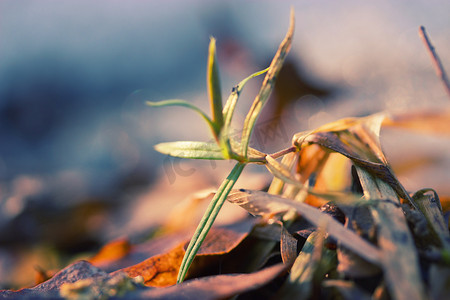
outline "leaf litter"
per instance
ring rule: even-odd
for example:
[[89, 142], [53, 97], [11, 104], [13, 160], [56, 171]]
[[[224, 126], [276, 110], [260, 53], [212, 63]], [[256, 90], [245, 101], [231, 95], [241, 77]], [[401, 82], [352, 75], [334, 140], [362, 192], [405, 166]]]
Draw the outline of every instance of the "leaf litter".
[[[440, 195], [428, 188], [408, 192], [398, 179], [382, 150], [379, 136], [383, 126], [448, 136], [448, 111], [390, 116], [377, 114], [361, 118], [348, 118], [324, 125], [315, 130], [297, 133], [293, 138], [292, 146], [273, 154], [266, 154], [248, 146], [257, 119], [272, 90], [278, 73], [291, 46], [294, 26], [292, 14], [289, 30], [269, 68], [249, 76], [234, 89], [223, 107], [214, 39], [211, 39], [208, 58], [208, 92], [213, 118], [185, 100], [171, 100], [159, 103], [149, 102], [150, 106], [184, 106], [201, 114], [211, 130], [216, 142], [174, 142], [156, 145], [156, 150], [179, 158], [236, 160], [237, 164], [211, 199], [211, 203], [192, 238], [188, 223], [182, 222], [159, 228], [154, 237], [137, 242], [125, 238], [109, 242], [87, 261], [77, 261], [32, 288], [0, 291], [0, 298], [29, 298], [106, 299], [110, 297], [130, 299], [221, 299], [230, 297], [292, 299], [441, 299], [448, 297], [450, 277], [450, 238], [447, 214], [449, 206], [448, 195]], [[231, 120], [240, 92], [247, 81], [267, 71], [261, 88], [245, 120], [240, 142], [229, 136]], [[245, 166], [252, 163], [265, 165], [275, 178], [265, 191], [233, 188]], [[252, 215], [225, 226], [212, 226], [225, 200], [242, 208]], [[190, 218], [198, 206], [196, 201], [189, 204], [185, 217]], [[183, 214], [178, 211], [172, 221]]]

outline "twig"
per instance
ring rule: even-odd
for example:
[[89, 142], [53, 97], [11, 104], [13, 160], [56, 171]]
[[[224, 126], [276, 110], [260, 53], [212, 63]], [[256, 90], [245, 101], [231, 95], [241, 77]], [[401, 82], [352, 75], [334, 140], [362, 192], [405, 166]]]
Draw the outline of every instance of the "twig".
[[287, 148], [272, 154], [270, 154], [271, 157], [275, 159], [285, 155], [292, 152], [294, 152], [298, 149], [294, 146], [290, 146], [292, 147]]
[[427, 48], [430, 54], [438, 76], [439, 76], [442, 81], [449, 96], [450, 96], [450, 84], [449, 80], [438, 55], [437, 54], [435, 49], [431, 43], [423, 25], [419, 29], [419, 35], [422, 39], [423, 42]]

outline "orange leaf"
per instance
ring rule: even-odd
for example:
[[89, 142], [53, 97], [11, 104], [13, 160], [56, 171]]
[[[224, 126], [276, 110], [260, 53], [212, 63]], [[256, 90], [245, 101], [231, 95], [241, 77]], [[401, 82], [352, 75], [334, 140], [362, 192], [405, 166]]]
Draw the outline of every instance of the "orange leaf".
[[166, 253], [154, 256], [138, 264], [119, 270], [125, 272], [131, 277], [142, 276], [144, 279], [144, 284], [148, 286], [163, 287], [174, 285], [176, 282], [178, 272], [185, 252], [183, 248], [184, 242]]
[[131, 247], [130, 243], [124, 239], [120, 239], [111, 242], [103, 246], [96, 255], [88, 260], [92, 265], [99, 267], [110, 264], [113, 262], [125, 257], [125, 256], [129, 254]]

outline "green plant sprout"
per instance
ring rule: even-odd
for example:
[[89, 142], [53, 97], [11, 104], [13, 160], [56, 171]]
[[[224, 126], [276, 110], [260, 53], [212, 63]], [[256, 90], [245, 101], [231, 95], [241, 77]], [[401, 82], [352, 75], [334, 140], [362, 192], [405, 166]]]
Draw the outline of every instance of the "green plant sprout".
[[[184, 100], [170, 100], [159, 102], [146, 102], [151, 106], [182, 106], [193, 110], [201, 115], [203, 119], [207, 122], [216, 142], [198, 142], [186, 141], [156, 144], [155, 149], [162, 153], [177, 157], [196, 159], [213, 159], [217, 160], [234, 159], [237, 163], [219, 188], [208, 207], [189, 244], [182, 262], [177, 279], [177, 283], [183, 282], [187, 272], [229, 193], [239, 177], [246, 164], [251, 163], [266, 164], [266, 154], [249, 147], [250, 138], [254, 127], [263, 107], [267, 101], [273, 88], [277, 76], [289, 51], [291, 46], [295, 23], [293, 10], [291, 10], [290, 24], [286, 36], [280, 45], [270, 65], [267, 69], [254, 73], [240, 82], [232, 91], [223, 108], [222, 104], [221, 89], [219, 77], [219, 70], [216, 58], [216, 42], [214, 38], [210, 39], [207, 67], [207, 88], [212, 114], [212, 119], [199, 108]], [[229, 130], [235, 108], [240, 94], [246, 83], [251, 79], [265, 73], [266, 73], [262, 86], [251, 107], [249, 112], [245, 118], [241, 140], [237, 141], [230, 137]], [[276, 158], [296, 150], [295, 146], [271, 155]]]
[[[292, 146], [272, 154], [263, 153], [248, 146], [258, 118], [273, 89], [277, 76], [290, 49], [294, 31], [294, 13], [291, 9], [290, 25], [286, 35], [268, 68], [253, 74], [243, 80], [234, 88], [223, 107], [216, 54], [215, 38], [210, 39], [207, 68], [207, 85], [212, 114], [212, 119], [199, 108], [184, 100], [170, 100], [159, 102], [146, 102], [151, 106], [184, 106], [197, 112], [207, 121], [214, 138], [214, 142], [182, 141], [157, 144], [154, 149], [164, 154], [182, 158], [220, 160], [230, 159], [238, 161], [228, 176], [221, 184], [205, 212], [187, 248], [178, 273], [177, 283], [183, 282], [188, 270], [214, 222], [225, 200], [241, 206], [252, 214], [264, 216], [281, 213], [284, 226], [288, 227], [295, 217], [293, 210], [338, 240], [345, 247], [367, 261], [383, 269], [389, 289], [396, 299], [422, 299], [425, 294], [425, 288], [421, 279], [417, 252], [412, 235], [404, 216], [406, 210], [414, 210], [428, 220], [434, 244], [439, 246], [442, 253], [450, 253], [450, 236], [444, 228], [442, 210], [437, 206], [430, 210], [421, 202], [430, 200], [419, 191], [412, 197], [396, 178], [381, 149], [379, 134], [387, 115], [377, 114], [362, 118], [348, 118], [324, 125], [315, 130], [297, 133], [293, 138]], [[378, 231], [378, 245], [374, 245], [310, 205], [303, 203], [308, 195], [349, 206], [364, 205], [369, 207]], [[355, 180], [361, 185], [362, 195], [344, 191], [319, 191], [310, 186], [309, 179], [313, 173], [318, 176], [332, 153], [338, 153], [348, 159], [355, 171]], [[240, 141], [230, 137], [230, 126], [237, 101], [244, 86], [250, 79], [266, 73], [261, 87], [245, 119]], [[264, 165], [275, 176], [267, 193], [247, 190], [231, 191], [246, 165], [251, 163]], [[293, 267], [288, 286], [312, 285], [311, 272], [323, 267], [317, 258], [313, 264], [306, 263], [310, 254], [305, 250], [304, 254], [298, 256], [298, 262]], [[314, 157], [309, 159], [310, 165], [300, 170], [301, 157], [307, 157], [312, 152]], [[311, 236], [311, 242], [318, 250], [323, 248], [323, 237], [316, 240]], [[269, 243], [257, 254], [262, 257], [273, 248], [274, 243]], [[324, 253], [330, 264], [335, 261], [334, 254]], [[409, 208], [401, 208], [401, 199]], [[298, 169], [293, 173], [296, 158]], [[339, 170], [333, 172], [342, 176]], [[436, 224], [434, 218], [441, 220]], [[276, 160], [282, 157], [281, 163]]]

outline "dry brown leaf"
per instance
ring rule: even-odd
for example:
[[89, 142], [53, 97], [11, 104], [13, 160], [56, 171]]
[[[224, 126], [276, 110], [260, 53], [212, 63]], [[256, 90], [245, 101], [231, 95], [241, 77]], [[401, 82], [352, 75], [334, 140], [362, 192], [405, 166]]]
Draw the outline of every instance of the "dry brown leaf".
[[37, 285], [46, 281], [53, 277], [57, 272], [53, 270], [46, 270], [44, 269], [39, 266], [35, 266], [36, 275], [35, 276], [35, 284]]
[[356, 167], [365, 196], [369, 200], [373, 200], [377, 201], [377, 205], [371, 206], [372, 216], [377, 227], [377, 239], [379, 248], [382, 252], [381, 261], [386, 280], [386, 286], [395, 299], [425, 299], [425, 288], [422, 281], [418, 255], [411, 232], [410, 233], [404, 213], [399, 205], [400, 201], [394, 189], [381, 179], [372, 176], [369, 172], [362, 168]]
[[[228, 253], [239, 245], [247, 236], [253, 226], [254, 222], [253, 220], [245, 220], [247, 221], [235, 224], [225, 227], [212, 229], [204, 241], [197, 254], [198, 256], [205, 255], [220, 255]], [[184, 247], [187, 248], [187, 243]]]
[[[314, 191], [326, 193], [330, 191], [337, 192], [349, 192], [351, 185], [351, 160], [344, 156], [337, 153], [328, 153], [328, 156], [321, 169], [317, 171], [314, 187]], [[318, 207], [327, 203], [327, 200], [311, 194], [308, 195], [304, 202], [313, 206]], [[325, 152], [329, 152], [323, 149], [321, 150]], [[314, 147], [319, 145], [310, 145]], [[305, 147], [305, 150], [310, 147]]]
[[283, 263], [288, 264], [293, 264], [297, 256], [297, 239], [292, 236], [286, 229], [284, 226], [282, 226], [280, 242], [280, 247], [281, 255]]
[[[159, 287], [169, 286], [175, 284], [177, 276], [185, 251], [188, 241], [184, 241], [167, 252], [153, 256], [137, 264], [121, 269], [131, 277], [143, 276], [145, 285]], [[235, 224], [222, 227], [213, 228], [208, 234], [197, 255], [200, 256], [208, 256], [223, 255], [228, 253], [238, 246], [248, 235], [254, 224], [254, 220], [249, 219]], [[197, 261], [194, 261], [193, 270], [202, 273], [198, 269], [203, 267], [204, 262], [196, 260], [202, 265], [200, 267], [195, 265]]]
[[122, 271], [126, 273], [131, 277], [142, 276], [144, 279], [144, 284], [148, 286], [163, 287], [172, 285], [176, 283], [177, 275], [185, 252], [183, 248], [184, 242], [166, 253], [154, 256], [138, 264], [122, 269], [116, 272]]
[[102, 247], [97, 254], [88, 260], [92, 264], [99, 267], [110, 264], [123, 258], [129, 254], [131, 250], [131, 246], [128, 240], [124, 239], [121, 239], [110, 242]]
[[149, 290], [134, 293], [129, 296], [141, 299], [178, 299], [225, 299], [235, 295], [261, 287], [268, 283], [281, 274], [286, 270], [287, 265], [279, 264], [254, 273], [246, 274], [239, 274], [219, 275], [190, 280], [178, 285], [166, 288]]
[[303, 145], [316, 144], [330, 150], [341, 154], [352, 160], [353, 164], [366, 170], [376, 177], [389, 184], [402, 199], [408, 199], [414, 205], [409, 195], [401, 185], [389, 166], [381, 148], [379, 137], [380, 128], [385, 116], [381, 114], [378, 114], [363, 118], [344, 119], [333, 123], [318, 129], [311, 133], [294, 135], [294, 144], [301, 149]]
[[440, 205], [439, 198], [435, 191], [430, 189], [424, 189], [415, 193], [413, 197], [428, 223], [429, 228], [431, 229], [434, 236], [437, 240], [441, 247], [445, 249], [450, 250], [450, 236], [449, 231], [448, 224], [446, 224], [442, 209]]
[[35, 299], [59, 298], [59, 288], [66, 283], [73, 283], [79, 280], [94, 278], [104, 278], [109, 277], [107, 273], [85, 261], [79, 261], [72, 264], [55, 274], [52, 278], [32, 288], [22, 289], [18, 291], [0, 291], [0, 299], [18, 299], [22, 298]]

